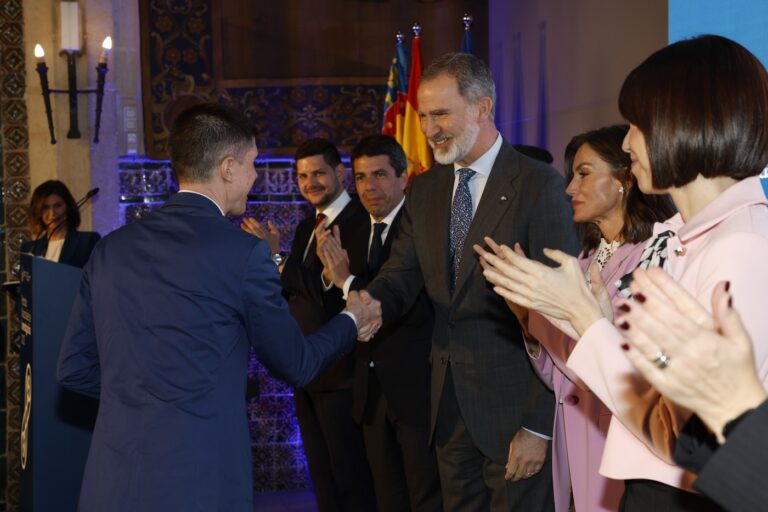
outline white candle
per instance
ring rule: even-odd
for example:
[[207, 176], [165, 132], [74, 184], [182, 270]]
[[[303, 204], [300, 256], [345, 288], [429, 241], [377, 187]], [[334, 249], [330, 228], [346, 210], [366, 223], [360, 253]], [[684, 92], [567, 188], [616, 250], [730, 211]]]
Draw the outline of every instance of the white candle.
[[61, 46], [62, 50], [81, 52], [81, 19], [79, 5], [76, 1], [62, 1], [60, 4], [60, 26]]

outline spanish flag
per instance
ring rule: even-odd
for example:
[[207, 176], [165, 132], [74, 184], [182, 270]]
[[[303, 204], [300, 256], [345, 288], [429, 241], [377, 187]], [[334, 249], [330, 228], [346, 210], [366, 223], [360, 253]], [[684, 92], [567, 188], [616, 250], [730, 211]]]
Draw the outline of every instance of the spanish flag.
[[408, 175], [409, 181], [416, 175], [429, 169], [433, 162], [431, 149], [421, 128], [418, 113], [418, 107], [417, 92], [419, 85], [422, 67], [420, 44], [420, 36], [421, 28], [419, 24], [413, 24], [414, 35], [411, 50], [411, 63], [408, 87], [407, 100], [405, 104], [405, 111], [403, 135], [401, 144], [408, 159]]
[[402, 33], [398, 33], [396, 37], [396, 44], [395, 53], [391, 65], [387, 83], [387, 92], [385, 96], [383, 134], [392, 136], [402, 144], [404, 125], [405, 105], [408, 88], [408, 73], [409, 59], [408, 50], [403, 46], [402, 41], [404, 37]]

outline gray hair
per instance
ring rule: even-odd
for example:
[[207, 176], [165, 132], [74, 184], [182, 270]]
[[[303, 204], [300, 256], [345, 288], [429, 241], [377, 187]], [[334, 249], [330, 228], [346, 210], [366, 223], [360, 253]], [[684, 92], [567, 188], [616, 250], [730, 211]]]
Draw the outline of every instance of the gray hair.
[[490, 97], [493, 103], [489, 117], [493, 121], [496, 103], [496, 94], [495, 85], [490, 70], [483, 61], [472, 55], [464, 53], [448, 53], [434, 60], [424, 71], [421, 76], [422, 82], [434, 79], [444, 74], [451, 76], [456, 80], [460, 95], [470, 104], [474, 105], [483, 97]]

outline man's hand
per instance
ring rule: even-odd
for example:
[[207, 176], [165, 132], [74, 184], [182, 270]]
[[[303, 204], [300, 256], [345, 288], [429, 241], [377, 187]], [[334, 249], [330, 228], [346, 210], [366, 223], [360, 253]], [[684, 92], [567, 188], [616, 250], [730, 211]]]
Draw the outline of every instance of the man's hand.
[[267, 221], [266, 226], [255, 219], [246, 217], [242, 219], [241, 229], [267, 242], [270, 248], [271, 254], [275, 254], [280, 252], [279, 236], [279, 232], [277, 228], [271, 220]]
[[538, 473], [541, 469], [546, 459], [548, 445], [549, 441], [533, 434], [521, 428], [515, 435], [510, 443], [509, 449], [508, 460], [506, 467], [505, 479], [513, 481], [528, 478]]
[[379, 301], [375, 299], [365, 291], [358, 292], [352, 291], [348, 294], [346, 310], [354, 314], [357, 319], [358, 336], [358, 340], [366, 342], [372, 338], [381, 326], [381, 305]]
[[326, 230], [322, 235], [322, 240], [318, 237], [317, 253], [324, 267], [323, 274], [327, 282], [331, 282], [336, 286], [341, 289], [349, 276], [351, 275], [349, 267], [350, 266], [347, 251], [342, 248], [340, 238], [339, 228], [335, 226], [330, 230]]

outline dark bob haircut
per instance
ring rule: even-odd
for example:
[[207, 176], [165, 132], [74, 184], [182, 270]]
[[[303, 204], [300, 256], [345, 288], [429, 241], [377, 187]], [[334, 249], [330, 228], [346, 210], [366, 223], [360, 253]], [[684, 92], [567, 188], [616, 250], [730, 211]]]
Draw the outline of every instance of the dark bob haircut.
[[341, 156], [336, 146], [326, 139], [320, 138], [314, 138], [304, 141], [297, 149], [294, 156], [295, 161], [314, 156], [321, 155], [326, 164], [335, 169], [341, 162]]
[[43, 204], [46, 199], [52, 195], [57, 195], [62, 198], [66, 206], [66, 227], [66, 231], [75, 230], [80, 226], [81, 220], [81, 216], [75, 200], [68, 188], [63, 182], [56, 180], [50, 180], [41, 184], [34, 190], [30, 201], [29, 214], [30, 229], [35, 237], [46, 230], [42, 217]]
[[207, 183], [212, 177], [213, 171], [225, 157], [230, 156], [241, 162], [248, 150], [253, 147], [255, 139], [255, 128], [244, 114], [229, 107], [215, 103], [203, 103], [191, 107], [183, 111], [175, 120], [170, 134], [169, 141], [172, 168], [178, 180], [195, 183]]
[[[631, 164], [630, 156], [622, 150], [622, 144], [629, 127], [625, 125], [612, 125], [574, 136], [565, 149], [564, 159], [566, 182], [570, 183], [574, 174], [573, 166], [576, 153], [585, 144], [595, 151], [600, 158], [610, 166], [614, 178], [621, 182], [624, 188], [623, 207], [623, 225], [620, 235], [623, 242], [634, 243], [642, 242], [651, 237], [654, 223], [663, 221], [672, 216], [676, 211], [671, 200], [667, 194], [646, 195], [639, 190], [629, 169]], [[602, 234], [595, 223], [579, 223], [583, 257], [599, 246]]]
[[400, 144], [391, 136], [380, 134], [375, 134], [363, 138], [353, 149], [351, 153], [351, 159], [354, 167], [354, 161], [361, 157], [374, 157], [384, 155], [389, 156], [389, 162], [394, 170], [397, 177], [400, 177], [407, 168], [407, 158]]
[[719, 36], [705, 35], [672, 44], [654, 53], [630, 73], [621, 88], [618, 108], [625, 119], [639, 128], [645, 137], [654, 188], [663, 189], [682, 186], [694, 180], [699, 174], [707, 178], [724, 176], [739, 180], [759, 174], [768, 162], [768, 78], [764, 67], [753, 54], [737, 43]]

